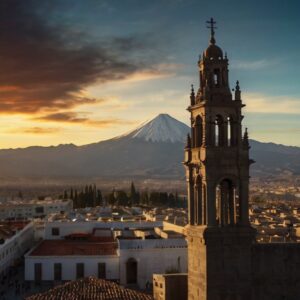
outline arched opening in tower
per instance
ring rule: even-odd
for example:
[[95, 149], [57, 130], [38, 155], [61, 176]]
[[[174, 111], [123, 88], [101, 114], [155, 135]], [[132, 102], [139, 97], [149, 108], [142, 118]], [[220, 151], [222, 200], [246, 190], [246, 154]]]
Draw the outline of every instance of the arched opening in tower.
[[224, 128], [224, 124], [222, 116], [218, 115], [217, 114], [214, 124], [214, 136], [215, 140], [214, 142], [215, 146], [222, 146], [224, 145], [225, 133]]
[[220, 71], [219, 69], [215, 69], [213, 75], [213, 79], [214, 85], [215, 87], [219, 87], [220, 85]]
[[237, 224], [237, 221], [239, 217], [239, 203], [238, 190], [230, 179], [223, 179], [216, 187], [216, 223], [220, 226], [224, 226]]
[[230, 146], [228, 147], [232, 146], [232, 119], [231, 117], [227, 117], [227, 146]]
[[198, 225], [202, 225], [203, 223], [203, 218], [202, 213], [203, 215], [203, 209], [202, 188], [202, 180], [200, 176], [197, 176], [195, 183], [194, 190], [194, 198], [195, 196], [194, 205], [195, 205], [194, 210], [194, 216], [195, 224]]
[[195, 147], [201, 147], [202, 144], [203, 132], [202, 118], [198, 115], [196, 118], [195, 124], [194, 135]]

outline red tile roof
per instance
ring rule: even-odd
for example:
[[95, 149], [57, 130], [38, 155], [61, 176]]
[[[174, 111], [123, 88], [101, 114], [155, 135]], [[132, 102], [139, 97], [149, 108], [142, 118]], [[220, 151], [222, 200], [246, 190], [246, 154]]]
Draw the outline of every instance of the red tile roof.
[[90, 255], [94, 256], [107, 255], [116, 255], [117, 243], [113, 241], [107, 242], [89, 241], [85, 240], [81, 241], [75, 240], [43, 240], [30, 254], [30, 256], [58, 256], [81, 255], [86, 256]]
[[94, 300], [153, 300], [152, 296], [136, 291], [120, 287], [118, 284], [101, 279], [97, 279], [93, 277], [86, 278], [70, 282], [63, 285], [50, 290], [42, 294], [37, 294], [29, 297], [25, 300], [54, 300], [58, 299], [79, 300], [85, 299]]

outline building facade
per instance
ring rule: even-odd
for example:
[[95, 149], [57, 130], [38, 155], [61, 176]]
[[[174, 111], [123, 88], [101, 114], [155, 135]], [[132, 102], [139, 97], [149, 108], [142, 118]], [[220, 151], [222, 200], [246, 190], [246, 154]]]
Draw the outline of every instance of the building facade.
[[0, 222], [0, 275], [4, 274], [9, 268], [13, 266], [20, 261], [24, 253], [30, 249], [33, 245], [34, 233], [33, 226], [32, 222], [14, 221], [8, 221], [4, 222]]
[[37, 200], [25, 201], [21, 200], [17, 201], [11, 201], [3, 203], [0, 203], [0, 219], [4, 220], [7, 219], [11, 219], [18, 218], [16, 219], [24, 218], [28, 219], [37, 218], [42, 218], [51, 214], [56, 213], [67, 213], [73, 211], [73, 201], [69, 199], [62, 199], [64, 200], [58, 199], [54, 200], [50, 199], [46, 199], [44, 200]]
[[25, 255], [25, 280], [34, 281], [62, 281], [78, 279], [82, 277], [93, 276], [104, 279], [118, 281], [121, 285], [144, 289], [150, 289], [153, 273], [178, 272], [187, 272], [187, 244], [184, 234], [184, 228], [179, 226], [160, 222], [47, 222], [45, 226], [45, 239]]

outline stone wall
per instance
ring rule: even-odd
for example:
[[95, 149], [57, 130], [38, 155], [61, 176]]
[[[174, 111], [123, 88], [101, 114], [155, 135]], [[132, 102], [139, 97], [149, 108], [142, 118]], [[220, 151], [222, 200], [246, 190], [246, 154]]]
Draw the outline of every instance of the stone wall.
[[252, 299], [259, 300], [284, 300], [282, 299], [291, 300], [300, 300], [300, 244], [292, 243], [282, 243], [280, 244], [270, 243], [268, 244], [255, 244], [252, 248], [252, 295]]
[[187, 287], [188, 277], [186, 273], [177, 273], [175, 274], [153, 274], [153, 294], [154, 300], [187, 300]]

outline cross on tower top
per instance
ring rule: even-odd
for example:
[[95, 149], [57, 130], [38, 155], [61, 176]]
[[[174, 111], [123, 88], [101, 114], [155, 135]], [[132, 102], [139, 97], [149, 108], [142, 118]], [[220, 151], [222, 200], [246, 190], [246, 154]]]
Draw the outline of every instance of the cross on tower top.
[[211, 21], [206, 21], [206, 22], [209, 26], [206, 27], [210, 29], [211, 29], [211, 37], [210, 42], [211, 44], [215, 44], [215, 39], [214, 37], [215, 31], [213, 30], [218, 28], [215, 26], [216, 22], [212, 17], [210, 20]]

